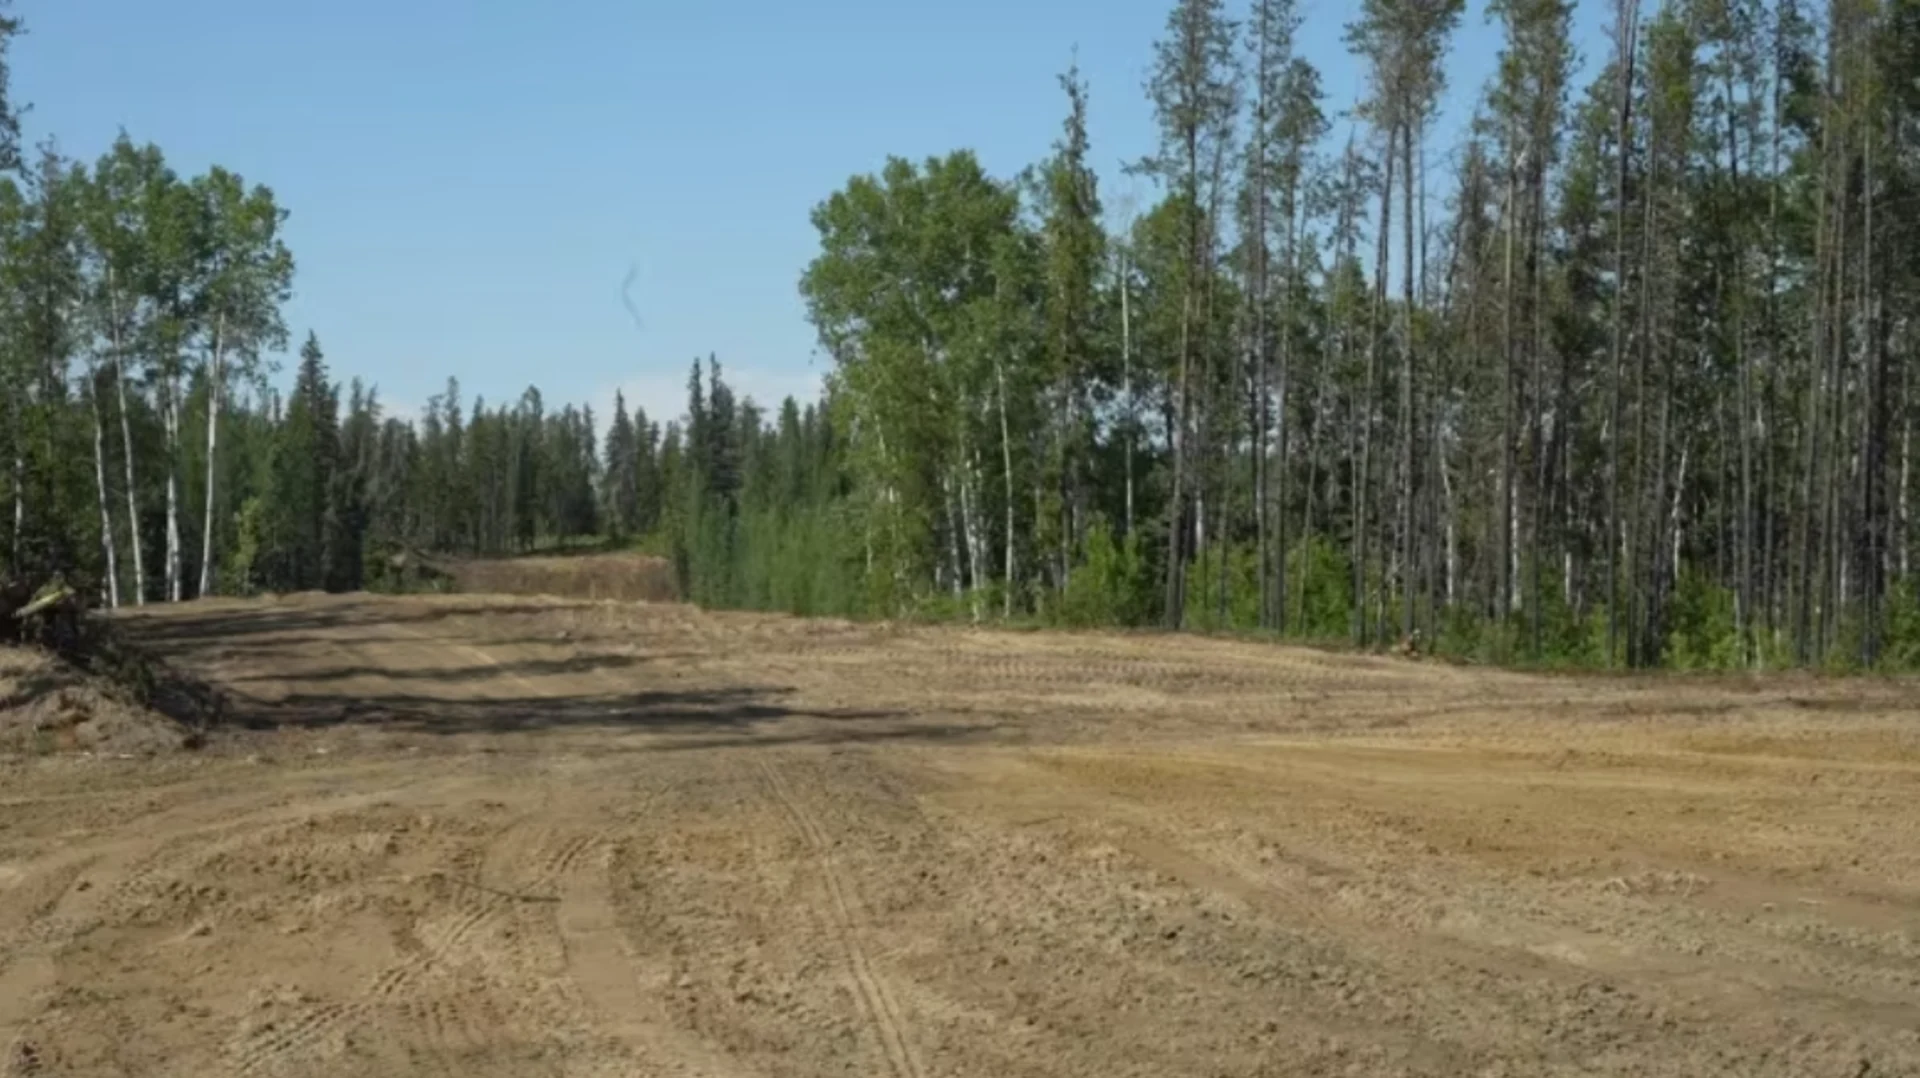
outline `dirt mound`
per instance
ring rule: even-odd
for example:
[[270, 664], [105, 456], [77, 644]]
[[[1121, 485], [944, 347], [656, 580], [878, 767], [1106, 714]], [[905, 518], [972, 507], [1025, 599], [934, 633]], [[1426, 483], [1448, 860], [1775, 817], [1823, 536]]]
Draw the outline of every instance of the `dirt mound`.
[[472, 593], [519, 595], [542, 595], [593, 600], [669, 602], [679, 598], [671, 563], [662, 558], [630, 553], [612, 553], [463, 561], [448, 566], [461, 591]]
[[174, 751], [191, 745], [196, 741], [189, 728], [128, 698], [128, 693], [97, 677], [88, 676], [46, 652], [0, 646], [0, 753], [42, 754], [59, 752], [146, 753]]

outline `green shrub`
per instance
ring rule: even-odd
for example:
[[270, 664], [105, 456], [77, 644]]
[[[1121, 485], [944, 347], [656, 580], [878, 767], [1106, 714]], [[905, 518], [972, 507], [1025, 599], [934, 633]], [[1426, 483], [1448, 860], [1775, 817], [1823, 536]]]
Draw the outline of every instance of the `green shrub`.
[[1323, 536], [1314, 535], [1295, 543], [1287, 554], [1288, 593], [1285, 626], [1288, 635], [1314, 640], [1342, 640], [1351, 634], [1351, 568], [1345, 552]]
[[1679, 670], [1720, 670], [1737, 669], [1743, 665], [1742, 647], [1737, 629], [1736, 596], [1732, 589], [1713, 583], [1705, 574], [1688, 567], [1683, 570], [1668, 607], [1667, 664]]
[[1152, 589], [1136, 535], [1128, 537], [1124, 543], [1115, 543], [1110, 526], [1103, 520], [1097, 520], [1089, 530], [1082, 549], [1082, 560], [1070, 569], [1067, 586], [1052, 614], [1052, 620], [1073, 627], [1124, 626], [1140, 625], [1150, 618]]
[[1893, 582], [1887, 597], [1886, 630], [1882, 651], [1882, 667], [1892, 671], [1920, 671], [1920, 580], [1909, 579]]

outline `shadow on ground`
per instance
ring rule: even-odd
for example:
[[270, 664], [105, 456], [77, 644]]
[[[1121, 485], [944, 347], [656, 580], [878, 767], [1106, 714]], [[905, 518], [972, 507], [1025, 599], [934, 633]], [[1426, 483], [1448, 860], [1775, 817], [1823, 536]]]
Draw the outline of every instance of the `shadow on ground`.
[[[250, 730], [360, 728], [406, 733], [457, 735], [575, 729], [668, 735], [654, 747], [679, 748], [732, 744], [832, 744], [910, 740], [956, 740], [991, 736], [1000, 726], [984, 717], [958, 716], [947, 722], [902, 711], [808, 704], [789, 685], [679, 684], [674, 667], [712, 656], [686, 650], [637, 654], [601, 652], [550, 632], [518, 632], [514, 620], [564, 609], [553, 604], [437, 602], [356, 596], [331, 598], [304, 597], [271, 606], [193, 605], [125, 617], [126, 636], [177, 669], [198, 674], [219, 694], [223, 725]], [[534, 645], [554, 650], [554, 657], [516, 657], [500, 662], [482, 662], [475, 645], [504, 650]], [[419, 659], [423, 650], [441, 662], [382, 665], [381, 645], [389, 641]], [[486, 637], [463, 634], [459, 623], [423, 633], [416, 627], [455, 620], [485, 623]], [[394, 626], [406, 626], [403, 638], [391, 635]], [[322, 665], [331, 656], [352, 661]]]
[[[458, 618], [505, 618], [546, 613], [565, 608], [565, 602], [537, 603], [508, 600], [486, 605], [467, 603], [440, 605], [414, 600], [388, 599], [372, 595], [309, 600], [285, 605], [208, 605], [156, 606], [120, 615], [128, 628], [142, 643], [170, 651], [215, 643], [250, 644], [255, 637], [281, 633], [305, 633], [307, 641], [352, 639], [347, 630], [380, 626], [430, 624]], [[275, 639], [257, 645], [273, 649], [300, 641]]]

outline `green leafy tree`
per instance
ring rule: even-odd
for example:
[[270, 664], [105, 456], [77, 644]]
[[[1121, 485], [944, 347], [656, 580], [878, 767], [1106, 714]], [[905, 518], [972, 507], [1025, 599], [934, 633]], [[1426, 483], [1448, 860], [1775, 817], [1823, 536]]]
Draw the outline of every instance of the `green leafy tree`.
[[214, 576], [219, 430], [229, 377], [236, 372], [244, 378], [256, 374], [262, 349], [282, 346], [287, 332], [279, 308], [290, 294], [294, 260], [279, 235], [287, 213], [276, 205], [271, 190], [257, 185], [249, 190], [240, 177], [218, 166], [193, 182], [191, 196], [195, 204], [199, 265], [192, 311], [201, 331], [204, 360], [202, 375], [209, 388], [206, 427], [206, 470], [199, 594], [211, 594]]
[[1239, 99], [1234, 26], [1219, 0], [1179, 0], [1168, 16], [1163, 38], [1157, 43], [1147, 88], [1160, 131], [1161, 146], [1140, 168], [1165, 182], [1182, 217], [1184, 254], [1179, 301], [1179, 337], [1171, 386], [1174, 422], [1170, 435], [1172, 482], [1168, 511], [1165, 577], [1165, 618], [1170, 627], [1180, 626], [1186, 609], [1186, 564], [1199, 542], [1195, 529], [1204, 511], [1188, 516], [1189, 467], [1194, 454], [1194, 381], [1202, 360], [1212, 358], [1208, 349], [1218, 238], [1223, 169], [1232, 143]]

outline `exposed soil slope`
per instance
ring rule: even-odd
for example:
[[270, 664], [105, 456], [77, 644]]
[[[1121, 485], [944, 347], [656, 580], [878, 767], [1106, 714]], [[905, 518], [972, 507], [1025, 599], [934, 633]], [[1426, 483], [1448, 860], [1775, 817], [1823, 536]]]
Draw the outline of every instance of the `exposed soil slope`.
[[540, 595], [575, 599], [662, 602], [679, 598], [671, 564], [662, 558], [633, 553], [590, 553], [493, 559], [450, 560], [440, 566], [452, 576], [462, 592], [501, 595]]
[[82, 673], [48, 653], [32, 649], [0, 646], [0, 753], [39, 755], [64, 752], [140, 754], [177, 750], [188, 744], [192, 736], [181, 724], [133, 701], [128, 693], [102, 679]]

